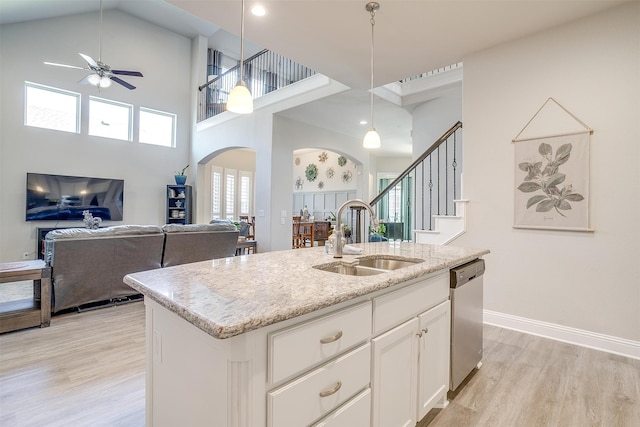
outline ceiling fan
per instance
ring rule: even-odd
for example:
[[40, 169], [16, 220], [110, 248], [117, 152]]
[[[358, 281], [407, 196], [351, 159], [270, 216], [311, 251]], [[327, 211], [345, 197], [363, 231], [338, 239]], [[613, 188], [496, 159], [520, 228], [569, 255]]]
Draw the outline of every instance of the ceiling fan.
[[131, 90], [135, 89], [136, 87], [116, 76], [121, 75], [143, 77], [143, 74], [137, 71], [116, 70], [101, 61], [102, 45], [102, 0], [100, 0], [100, 41], [98, 62], [88, 55], [81, 53], [78, 54], [87, 62], [87, 67], [82, 67], [70, 65], [48, 62], [43, 63], [48, 65], [85, 70], [92, 72], [79, 81], [80, 84], [90, 84], [102, 88], [106, 88], [111, 86], [112, 81], [117, 83]]

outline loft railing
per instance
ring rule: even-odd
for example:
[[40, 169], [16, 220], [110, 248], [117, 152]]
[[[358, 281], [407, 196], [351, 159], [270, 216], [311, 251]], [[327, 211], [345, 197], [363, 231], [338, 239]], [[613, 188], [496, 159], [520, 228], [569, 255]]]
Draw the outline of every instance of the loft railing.
[[[281, 88], [316, 74], [315, 71], [290, 59], [271, 51], [263, 50], [244, 60], [243, 78], [249, 89], [254, 99]], [[239, 76], [239, 64], [226, 72], [199, 86], [198, 105], [198, 122], [226, 111], [226, 104], [228, 95], [238, 82]]]
[[434, 225], [433, 215], [455, 215], [455, 200], [460, 197], [461, 189], [461, 177], [460, 158], [462, 123], [459, 121], [438, 139], [402, 173], [384, 188], [380, 192], [370, 203], [376, 210], [379, 220], [387, 229], [384, 234], [391, 239], [414, 240], [413, 229], [432, 230]]
[[437, 75], [445, 72], [463, 68], [462, 67], [464, 63], [461, 62], [453, 64], [447, 66], [436, 69], [423, 73], [402, 79], [401, 78], [400, 83], [407, 83], [416, 80]]

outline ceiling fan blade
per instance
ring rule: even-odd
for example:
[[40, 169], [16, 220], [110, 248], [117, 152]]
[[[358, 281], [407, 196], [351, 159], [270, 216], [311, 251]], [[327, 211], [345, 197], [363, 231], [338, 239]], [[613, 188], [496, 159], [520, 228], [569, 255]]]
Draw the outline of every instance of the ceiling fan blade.
[[77, 66], [62, 64], [58, 63], [46, 62], [45, 60], [44, 64], [49, 65], [68, 68], [86, 70], [84, 69], [86, 68]]
[[143, 77], [143, 75], [141, 72], [135, 71], [117, 70], [113, 70], [112, 68], [111, 73], [119, 75], [125, 75], [132, 76]]
[[136, 87], [115, 76], [111, 76], [110, 79], [123, 86], [131, 90], [135, 89]]
[[90, 66], [94, 67], [98, 67], [98, 65], [96, 61], [94, 59], [87, 55], [80, 53], [79, 54]]
[[93, 74], [89, 74], [79, 81], [77, 82], [80, 84], [91, 84], [89, 83], [89, 79]]

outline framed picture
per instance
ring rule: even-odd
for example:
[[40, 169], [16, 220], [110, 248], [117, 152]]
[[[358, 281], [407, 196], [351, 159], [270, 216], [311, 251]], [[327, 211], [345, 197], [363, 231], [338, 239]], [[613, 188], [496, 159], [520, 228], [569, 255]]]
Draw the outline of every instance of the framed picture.
[[589, 173], [590, 133], [587, 131], [578, 133], [515, 141], [514, 228], [552, 229], [578, 231], [590, 231], [589, 214]]

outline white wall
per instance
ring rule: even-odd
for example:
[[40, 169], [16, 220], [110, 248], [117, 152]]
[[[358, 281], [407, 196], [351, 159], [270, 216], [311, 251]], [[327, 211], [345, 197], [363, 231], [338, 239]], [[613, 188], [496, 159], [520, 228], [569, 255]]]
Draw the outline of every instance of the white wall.
[[[102, 60], [114, 68], [138, 70], [144, 74], [144, 78], [126, 77], [137, 89], [130, 91], [116, 84], [99, 92], [95, 87], [76, 84], [87, 72], [44, 65], [46, 61], [82, 66], [83, 61], [78, 51], [98, 58], [98, 13], [86, 14], [0, 26], [0, 75], [2, 92], [0, 124], [0, 261], [15, 261], [21, 259], [24, 252], [30, 252], [30, 258], [35, 258], [35, 227], [83, 225], [79, 222], [25, 221], [26, 173], [33, 172], [125, 179], [124, 221], [111, 224], [164, 224], [165, 185], [173, 182], [173, 173], [189, 162], [191, 75], [190, 40], [118, 11], [104, 11], [104, 34]], [[178, 114], [177, 148], [167, 148], [87, 136], [87, 131], [88, 95], [96, 96]], [[82, 93], [82, 133], [73, 134], [23, 126], [24, 80]]]
[[453, 87], [439, 91], [439, 96], [416, 106], [412, 111], [413, 127], [413, 159], [417, 158], [425, 151], [441, 136], [457, 122], [462, 120], [462, 85], [457, 84]]
[[[568, 25], [464, 57], [464, 68], [464, 196], [469, 199], [467, 233], [454, 244], [490, 248], [485, 281], [485, 309], [640, 342], [640, 282], [635, 273], [640, 255], [640, 198], [640, 179], [638, 164], [640, 160], [640, 31], [640, 4], [636, 2]], [[588, 233], [513, 229], [514, 177], [514, 148], [511, 141], [548, 97], [552, 97], [595, 130], [591, 140], [591, 224], [596, 232]]]

